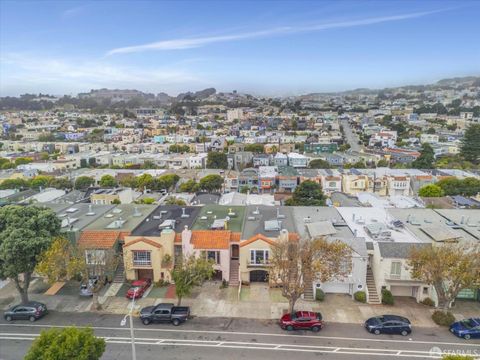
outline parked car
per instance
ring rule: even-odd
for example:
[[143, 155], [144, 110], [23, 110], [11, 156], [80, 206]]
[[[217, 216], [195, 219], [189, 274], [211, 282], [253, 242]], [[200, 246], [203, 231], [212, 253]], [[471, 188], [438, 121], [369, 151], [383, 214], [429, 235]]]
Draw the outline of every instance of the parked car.
[[184, 322], [189, 318], [190, 314], [190, 308], [188, 307], [175, 306], [170, 303], [162, 303], [155, 306], [149, 306], [141, 309], [140, 316], [141, 321], [145, 325], [156, 322], [166, 322], [171, 323], [175, 326], [177, 326]]
[[128, 290], [126, 296], [127, 298], [132, 299], [134, 298], [137, 299], [142, 297], [151, 284], [151, 279], [143, 279], [141, 280], [137, 280], [132, 282], [131, 286]]
[[450, 327], [450, 331], [455, 335], [459, 337], [463, 338], [467, 340], [473, 338], [480, 338], [480, 318], [471, 318], [463, 320], [453, 323]]
[[384, 315], [382, 316], [372, 317], [365, 322], [365, 328], [371, 333], [378, 335], [382, 333], [385, 334], [400, 334], [406, 336], [412, 332], [411, 323], [407, 318], [401, 316], [393, 315]]
[[293, 314], [286, 314], [282, 316], [279, 323], [281, 328], [290, 331], [296, 329], [308, 329], [317, 332], [323, 328], [324, 324], [321, 313], [317, 312], [305, 311], [298, 311]]
[[47, 314], [48, 312], [46, 305], [39, 302], [31, 301], [25, 304], [21, 304], [14, 306], [8, 310], [4, 312], [4, 317], [6, 321], [20, 320], [29, 320], [33, 322]]
[[80, 285], [80, 290], [79, 295], [82, 296], [86, 297], [93, 296], [93, 292], [92, 289], [93, 289], [98, 285], [98, 281], [99, 281], [98, 277], [92, 277], [90, 278], [89, 278], [87, 283], [84, 283]]

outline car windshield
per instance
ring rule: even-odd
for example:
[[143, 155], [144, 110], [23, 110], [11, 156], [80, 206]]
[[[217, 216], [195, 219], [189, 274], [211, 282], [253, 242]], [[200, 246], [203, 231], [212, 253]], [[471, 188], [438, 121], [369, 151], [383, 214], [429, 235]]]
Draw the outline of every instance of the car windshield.
[[469, 329], [475, 328], [477, 326], [473, 321], [472, 319], [469, 319], [462, 321], [462, 325]]
[[137, 291], [141, 289], [141, 286], [132, 286], [131, 289], [133, 291]]

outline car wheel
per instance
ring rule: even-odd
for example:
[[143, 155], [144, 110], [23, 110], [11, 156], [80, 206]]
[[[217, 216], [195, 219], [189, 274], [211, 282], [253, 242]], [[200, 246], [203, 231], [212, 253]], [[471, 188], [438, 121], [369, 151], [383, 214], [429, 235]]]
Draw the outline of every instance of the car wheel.
[[469, 340], [471, 337], [471, 335], [469, 334], [465, 334], [464, 337], [464, 339]]
[[404, 329], [401, 333], [402, 336], [407, 336], [408, 334], [409, 333], [405, 330]]
[[314, 332], [316, 332], [320, 331], [320, 327], [316, 326], [314, 326], [310, 329]]
[[292, 331], [293, 330], [293, 326], [289, 325], [286, 327], [287, 332], [288, 331]]
[[5, 317], [6, 321], [10, 322], [11, 320], [12, 322], [12, 317], [11, 316], [7, 316]]
[[381, 333], [379, 329], [375, 329], [374, 332], [375, 335], [379, 335]]
[[150, 324], [150, 320], [148, 319], [142, 319], [142, 323], [145, 325], [149, 325]]
[[176, 319], [174, 319], [173, 321], [172, 319], [172, 323], [175, 327], [176, 326], [180, 325], [180, 320]]
[[33, 316], [30, 316], [29, 318], [30, 322], [35, 322], [36, 320], [37, 319]]

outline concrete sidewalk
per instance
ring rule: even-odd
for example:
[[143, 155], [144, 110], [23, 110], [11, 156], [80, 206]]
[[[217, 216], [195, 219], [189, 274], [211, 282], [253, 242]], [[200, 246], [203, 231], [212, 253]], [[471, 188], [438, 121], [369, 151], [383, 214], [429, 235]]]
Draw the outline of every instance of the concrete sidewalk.
[[[281, 289], [271, 289], [267, 286], [262, 284], [255, 284], [243, 287], [239, 298], [237, 289], [232, 287], [220, 288], [220, 282], [209, 282], [194, 290], [189, 298], [182, 299], [182, 305], [190, 306], [192, 315], [202, 317], [224, 317], [269, 320], [279, 319], [283, 313], [288, 312], [288, 302], [281, 294]], [[415, 326], [430, 327], [436, 326], [431, 319], [431, 315], [434, 309], [417, 303], [411, 298], [396, 298], [394, 306], [362, 304], [354, 301], [349, 295], [327, 294], [323, 302], [315, 302], [299, 300], [294, 308], [306, 310], [321, 312], [325, 321], [340, 323], [362, 323], [369, 317], [390, 313], [404, 316], [410, 319]], [[30, 298], [45, 303], [49, 309], [58, 311], [79, 312], [90, 311], [92, 300], [72, 295], [44, 295], [44, 285], [40, 283], [33, 283], [31, 289]], [[118, 286], [113, 286], [105, 291], [103, 295], [99, 297], [103, 313], [124, 314], [128, 312], [130, 301], [122, 296], [107, 296], [118, 291]], [[451, 310], [457, 319], [461, 319], [480, 315], [480, 302], [467, 302], [459, 301]], [[0, 290], [0, 308], [5, 309], [19, 302], [19, 297], [14, 285], [10, 283]], [[169, 297], [146, 297], [136, 300], [135, 310], [136, 314], [142, 307], [163, 303], [177, 303], [176, 299]]]

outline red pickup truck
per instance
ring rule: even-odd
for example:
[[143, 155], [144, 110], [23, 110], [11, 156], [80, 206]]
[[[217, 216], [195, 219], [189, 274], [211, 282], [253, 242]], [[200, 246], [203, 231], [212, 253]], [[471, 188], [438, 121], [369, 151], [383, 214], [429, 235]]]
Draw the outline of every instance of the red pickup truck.
[[295, 329], [308, 329], [317, 332], [323, 328], [324, 324], [321, 313], [317, 312], [305, 311], [298, 311], [292, 314], [286, 314], [282, 316], [279, 323], [281, 328], [285, 330], [291, 331]]

